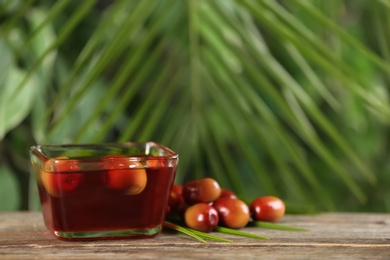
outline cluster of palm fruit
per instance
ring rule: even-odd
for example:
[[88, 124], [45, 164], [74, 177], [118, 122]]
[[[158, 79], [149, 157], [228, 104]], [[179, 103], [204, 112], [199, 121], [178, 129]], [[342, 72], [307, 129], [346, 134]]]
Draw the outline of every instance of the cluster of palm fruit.
[[275, 222], [281, 219], [285, 212], [285, 205], [282, 200], [274, 196], [262, 196], [255, 199], [248, 205], [237, 197], [233, 192], [227, 189], [222, 189], [216, 180], [209, 178], [203, 178], [198, 180], [190, 181], [182, 185], [175, 184], [172, 189], [169, 201], [168, 212], [168, 218], [173, 216], [177, 217], [184, 222], [187, 227], [204, 232], [210, 232], [218, 226], [222, 226], [234, 229], [239, 229], [246, 226], [251, 221], [260, 221]]

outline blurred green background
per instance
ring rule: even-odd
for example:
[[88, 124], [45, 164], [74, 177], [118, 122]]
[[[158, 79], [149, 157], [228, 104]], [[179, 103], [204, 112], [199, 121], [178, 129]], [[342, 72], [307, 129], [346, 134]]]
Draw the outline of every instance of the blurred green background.
[[390, 2], [378, 0], [293, 0], [116, 0], [55, 1], [47, 0], [0, 0], [0, 211], [40, 209], [35, 182], [30, 174], [29, 147], [35, 144], [92, 143], [134, 141], [155, 141], [163, 144], [181, 154], [176, 183], [207, 176], [215, 178], [222, 186], [234, 190], [245, 202], [269, 193], [286, 200], [288, 212], [337, 211], [363, 211], [390, 212], [390, 185], [389, 134], [390, 112], [389, 96], [390, 78]]

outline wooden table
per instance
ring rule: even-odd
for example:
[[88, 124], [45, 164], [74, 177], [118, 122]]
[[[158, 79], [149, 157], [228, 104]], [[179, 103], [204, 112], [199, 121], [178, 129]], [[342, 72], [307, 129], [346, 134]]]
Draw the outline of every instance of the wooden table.
[[0, 259], [142, 259], [281, 259], [390, 259], [390, 214], [361, 214], [331, 213], [316, 215], [286, 215], [281, 223], [309, 229], [309, 231], [300, 232], [284, 231], [259, 228], [246, 228], [242, 230], [257, 234], [268, 236], [271, 240], [262, 240], [240, 237], [217, 233], [216, 235], [234, 240], [232, 243], [212, 242], [205, 244], [179, 233], [174, 233], [165, 231], [152, 239], [111, 240], [103, 241], [76, 242], [62, 241], [53, 237], [43, 225], [41, 214], [37, 212], [17, 212], [13, 213], [0, 213]]

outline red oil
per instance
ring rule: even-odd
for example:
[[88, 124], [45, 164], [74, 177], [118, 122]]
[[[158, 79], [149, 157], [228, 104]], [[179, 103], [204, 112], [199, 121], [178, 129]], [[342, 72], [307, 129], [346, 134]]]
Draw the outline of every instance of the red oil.
[[[107, 176], [113, 171], [106, 170], [100, 171], [72, 172], [60, 173], [62, 172], [49, 173], [41, 172], [41, 180], [38, 185], [45, 224], [51, 231], [68, 232], [97, 232], [139, 229], [150, 229], [161, 225], [164, 221], [166, 209], [175, 174], [175, 169], [166, 167], [146, 168], [146, 180], [145, 185], [131, 194], [122, 187], [114, 186], [107, 181]], [[132, 174], [134, 169], [116, 170], [116, 176], [120, 170], [120, 175]]]

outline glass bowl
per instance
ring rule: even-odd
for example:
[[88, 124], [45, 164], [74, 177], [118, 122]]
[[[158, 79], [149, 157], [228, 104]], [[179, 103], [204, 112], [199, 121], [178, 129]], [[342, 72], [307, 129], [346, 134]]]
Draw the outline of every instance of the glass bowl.
[[161, 231], [165, 217], [169, 197], [174, 180], [178, 161], [178, 154], [163, 145], [154, 142], [136, 143], [125, 143], [92, 144], [76, 145], [39, 145], [31, 147], [30, 152], [32, 167], [38, 188], [44, 222], [46, 226], [56, 237], [66, 239], [98, 239], [144, 237], [153, 237]]

